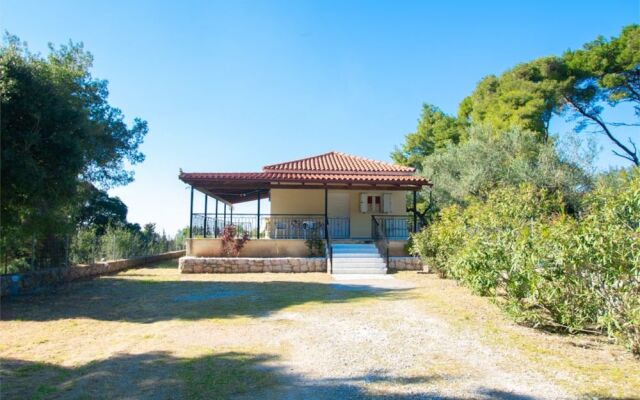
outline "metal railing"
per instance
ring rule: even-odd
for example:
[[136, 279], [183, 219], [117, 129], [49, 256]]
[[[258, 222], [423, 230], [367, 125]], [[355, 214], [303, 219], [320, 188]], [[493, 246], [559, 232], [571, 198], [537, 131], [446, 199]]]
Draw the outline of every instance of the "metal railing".
[[380, 253], [385, 259], [385, 263], [387, 268], [389, 268], [389, 239], [387, 238], [385, 230], [378, 216], [372, 216], [372, 237], [377, 248]]
[[[388, 239], [393, 240], [404, 240], [408, 239], [411, 233], [415, 233], [414, 230], [413, 219], [411, 215], [374, 215], [371, 219], [376, 221], [380, 226], [380, 228]], [[372, 221], [372, 237], [375, 238], [376, 228]], [[422, 228], [418, 220], [415, 228], [418, 231]]]
[[327, 271], [328, 273], [332, 273], [333, 260], [333, 252], [331, 240], [331, 232], [327, 230], [327, 234], [325, 239], [326, 253], [325, 255], [327, 259]]
[[[260, 228], [260, 238], [275, 239], [302, 239], [317, 238], [324, 239], [324, 224], [325, 218], [324, 214], [259, 214], [235, 214], [227, 213], [226, 216], [221, 214], [215, 215], [207, 214], [206, 218], [204, 213], [193, 213], [193, 237], [208, 237], [215, 238], [220, 236], [226, 224], [236, 226], [239, 235], [248, 234], [250, 238], [258, 238], [258, 227]], [[328, 217], [328, 230], [332, 238], [349, 238], [349, 217]]]

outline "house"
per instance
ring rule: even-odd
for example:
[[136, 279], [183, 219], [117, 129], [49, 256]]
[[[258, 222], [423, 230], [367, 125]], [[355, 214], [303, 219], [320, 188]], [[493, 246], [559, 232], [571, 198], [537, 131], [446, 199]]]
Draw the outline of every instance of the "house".
[[[219, 257], [221, 253], [220, 234], [226, 225], [234, 225], [239, 232], [248, 234], [252, 239], [241, 251], [240, 256], [256, 258], [283, 257], [309, 257], [308, 239], [324, 241], [328, 259], [335, 253], [362, 254], [371, 259], [380, 256], [388, 268], [389, 258], [406, 256], [405, 245], [410, 233], [418, 230], [420, 222], [415, 212], [408, 213], [407, 203], [412, 204], [415, 211], [416, 192], [431, 184], [426, 178], [415, 175], [414, 168], [376, 161], [338, 152], [330, 152], [321, 155], [265, 166], [261, 172], [227, 172], [181, 173], [179, 178], [191, 186], [190, 234], [187, 243], [187, 257]], [[251, 214], [233, 213], [233, 205], [256, 200], [256, 212]], [[204, 213], [193, 213], [193, 190], [205, 193]], [[265, 199], [270, 200], [270, 212], [266, 215], [261, 208]], [[216, 202], [210, 206], [209, 199]]]

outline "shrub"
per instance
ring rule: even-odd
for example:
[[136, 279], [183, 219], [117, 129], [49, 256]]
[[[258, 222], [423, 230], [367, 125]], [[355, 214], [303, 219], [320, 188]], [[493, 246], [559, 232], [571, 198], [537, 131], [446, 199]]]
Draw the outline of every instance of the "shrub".
[[237, 257], [241, 250], [244, 246], [247, 241], [249, 241], [249, 236], [246, 232], [239, 238], [235, 237], [238, 235], [237, 227], [233, 225], [226, 225], [223, 230], [221, 238], [222, 244], [222, 254], [227, 257]]
[[324, 255], [324, 242], [320, 237], [317, 230], [311, 230], [308, 237], [305, 241], [305, 243], [309, 251], [309, 256], [313, 257], [316, 256], [320, 256]]
[[605, 332], [624, 343], [636, 354], [640, 354], [640, 168], [627, 173], [623, 172], [616, 177], [600, 181], [584, 199], [585, 208], [579, 216], [565, 214], [561, 197], [529, 185], [499, 188], [487, 193], [484, 199], [470, 198], [466, 208], [456, 205], [442, 209], [434, 223], [414, 236], [413, 250], [444, 276], [459, 280], [478, 294], [499, 296], [510, 315], [520, 322], [573, 332], [580, 331]]
[[95, 228], [79, 228], [76, 234], [71, 241], [70, 250], [70, 261], [74, 264], [82, 264], [93, 263], [98, 256], [100, 249], [100, 241]]

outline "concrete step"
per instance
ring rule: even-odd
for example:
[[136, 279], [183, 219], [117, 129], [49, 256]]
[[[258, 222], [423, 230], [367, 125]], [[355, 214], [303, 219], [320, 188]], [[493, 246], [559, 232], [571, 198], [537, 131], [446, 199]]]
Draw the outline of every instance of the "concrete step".
[[345, 253], [338, 252], [334, 252], [333, 255], [335, 257], [351, 258], [354, 257], [369, 258], [374, 257], [380, 257], [380, 253], [371, 251], [367, 252], [361, 251], [363, 252], [357, 253], [351, 253], [343, 252]]
[[358, 263], [384, 263], [384, 261], [381, 257], [377, 256], [369, 257], [337, 257], [334, 255], [333, 259], [334, 263], [347, 263], [351, 264]]
[[377, 274], [375, 275], [386, 274], [387, 269], [386, 265], [382, 257], [380, 257], [377, 247], [371, 243], [343, 243], [332, 245], [333, 255], [332, 274]]
[[351, 245], [337, 246], [335, 245], [331, 247], [335, 250], [354, 249], [369, 250], [374, 249], [376, 251], [377, 247], [373, 245], [358, 245], [360, 246]]
[[357, 268], [367, 268], [371, 267], [380, 268], [386, 268], [386, 264], [381, 260], [377, 261], [363, 262], [345, 262], [341, 260], [334, 260], [333, 267]]
[[333, 274], [386, 274], [386, 268], [333, 268], [332, 273]]

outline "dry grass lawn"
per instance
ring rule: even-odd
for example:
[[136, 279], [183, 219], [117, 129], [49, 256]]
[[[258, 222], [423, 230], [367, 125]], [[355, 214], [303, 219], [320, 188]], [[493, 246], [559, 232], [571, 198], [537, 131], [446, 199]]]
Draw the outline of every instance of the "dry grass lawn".
[[1, 399], [188, 398], [436, 398], [440, 399], [489, 398], [511, 399], [600, 398], [633, 399], [640, 395], [640, 363], [623, 350], [600, 337], [552, 335], [512, 324], [490, 300], [473, 295], [453, 282], [410, 272], [395, 274], [393, 279], [376, 282], [335, 283], [327, 274], [305, 274], [179, 275], [175, 261], [148, 268], [130, 270], [116, 275], [70, 285], [49, 294], [3, 300], [0, 325]]

